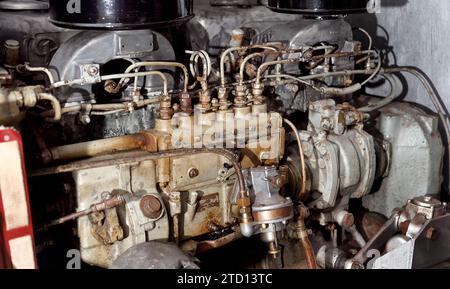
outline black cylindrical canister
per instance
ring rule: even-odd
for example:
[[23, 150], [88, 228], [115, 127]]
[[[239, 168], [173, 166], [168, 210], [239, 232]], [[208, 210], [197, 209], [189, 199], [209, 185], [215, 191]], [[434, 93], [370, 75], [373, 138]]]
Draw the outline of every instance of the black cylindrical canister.
[[50, 21], [56, 25], [67, 28], [80, 29], [97, 29], [110, 30], [137, 29], [175, 24], [189, 20], [193, 15], [193, 0], [50, 0]]
[[278, 12], [284, 13], [299, 14], [322, 15], [326, 15], [347, 14], [356, 13], [367, 12], [367, 7], [369, 0], [268, 0], [268, 7], [272, 10]]

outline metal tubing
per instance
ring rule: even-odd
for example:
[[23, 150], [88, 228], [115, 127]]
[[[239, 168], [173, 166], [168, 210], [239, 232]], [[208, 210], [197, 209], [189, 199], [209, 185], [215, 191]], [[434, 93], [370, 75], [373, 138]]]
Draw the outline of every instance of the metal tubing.
[[[127, 74], [131, 72], [133, 70], [140, 67], [153, 66], [155, 66], [162, 67], [160, 66], [171, 67], [181, 68], [184, 74], [184, 92], [188, 92], [189, 78], [189, 72], [185, 65], [181, 63], [175, 62], [168, 62], [157, 61], [153, 62], [138, 62], [131, 65], [126, 69], [125, 73]], [[126, 79], [125, 78], [122, 78], [117, 86], [119, 88], [121, 88], [124, 83]]]
[[294, 124], [290, 121], [286, 119], [284, 119], [284, 121], [291, 129], [295, 135], [298, 144], [299, 150], [299, 156], [301, 168], [301, 178], [302, 176], [301, 184], [300, 195], [301, 199], [306, 193], [307, 189], [307, 178], [306, 165], [303, 148], [300, 136], [297, 129]]
[[276, 51], [277, 53], [278, 49], [275, 47], [271, 47], [277, 45], [281, 46], [283, 44], [281, 43], [268, 43], [265, 45], [254, 45], [242, 47], [232, 47], [224, 51], [221, 56], [220, 63], [220, 71], [221, 83], [221, 87], [225, 87], [226, 83], [225, 82], [225, 60], [226, 56], [232, 52], [237, 51], [239, 51], [251, 49], [262, 49]]
[[50, 117], [46, 118], [47, 121], [52, 122], [57, 122], [61, 120], [62, 115], [62, 111], [61, 106], [59, 101], [54, 95], [47, 93], [41, 93], [37, 95], [37, 100], [41, 100], [39, 101], [45, 100], [50, 101], [52, 105], [53, 109], [53, 117]]
[[265, 56], [265, 54], [263, 53], [253, 53], [244, 58], [244, 59], [241, 64], [240, 69], [240, 74], [239, 85], [243, 85], [244, 81], [244, 77], [245, 69], [247, 64], [252, 58], [261, 57], [261, 58]]
[[312, 245], [309, 239], [309, 235], [303, 218], [300, 218], [297, 222], [297, 228], [300, 241], [301, 244], [304, 250], [306, 262], [307, 262], [307, 268], [310, 269], [317, 269], [317, 264], [314, 250], [313, 249]]
[[53, 226], [62, 224], [72, 220], [75, 220], [81, 217], [90, 215], [91, 214], [109, 209], [111, 209], [119, 206], [125, 202], [124, 198], [121, 196], [117, 196], [99, 203], [93, 205], [88, 209], [78, 212], [69, 215], [58, 219], [53, 221], [48, 225], [47, 224], [47, 228]]
[[32, 67], [28, 64], [30, 63], [25, 63], [25, 65], [23, 66], [27, 71], [34, 72], [42, 72], [46, 74], [48, 78], [51, 85], [55, 82], [54, 77], [50, 70], [44, 67]]

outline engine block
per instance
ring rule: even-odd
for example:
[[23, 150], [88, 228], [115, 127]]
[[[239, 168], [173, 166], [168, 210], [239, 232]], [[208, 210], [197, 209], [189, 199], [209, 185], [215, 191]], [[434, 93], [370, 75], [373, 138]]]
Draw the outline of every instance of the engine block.
[[[440, 129], [450, 138], [448, 119], [430, 82], [419, 70], [409, 67], [383, 67], [386, 63], [368, 31], [347, 22], [344, 14], [374, 10], [375, 1], [268, 1], [265, 8], [250, 1], [215, 1], [195, 7], [187, 0], [155, 1], [81, 1], [81, 13], [66, 13], [66, 1], [52, 0], [48, 3], [20, 3], [27, 9], [3, 10], [8, 1], [0, 1], [0, 39], [3, 46], [0, 67], [0, 125], [16, 127], [23, 135], [29, 172], [30, 193], [38, 246], [43, 255], [60, 243], [80, 250], [83, 264], [105, 268], [197, 268], [217, 248], [228, 250], [246, 238], [266, 249], [249, 266], [267, 268], [342, 268], [427, 267], [443, 261], [430, 242], [445, 248], [447, 233], [441, 238], [433, 231], [448, 226], [447, 204], [438, 198], [445, 180], [444, 167], [445, 146]], [[436, 105], [437, 115], [400, 100], [402, 84], [398, 78], [404, 72], [416, 76]], [[391, 93], [383, 97], [367, 95], [367, 88], [391, 85]], [[377, 249], [381, 258], [376, 262], [369, 262], [367, 254]], [[229, 255], [234, 267], [239, 257], [246, 258], [247, 250], [242, 246], [243, 256]], [[414, 262], [392, 260], [403, 255], [416, 258]], [[26, 29], [15, 19], [22, 19], [35, 29]], [[355, 38], [355, 30], [368, 40], [362, 41]], [[252, 245], [248, 251], [261, 249]]]

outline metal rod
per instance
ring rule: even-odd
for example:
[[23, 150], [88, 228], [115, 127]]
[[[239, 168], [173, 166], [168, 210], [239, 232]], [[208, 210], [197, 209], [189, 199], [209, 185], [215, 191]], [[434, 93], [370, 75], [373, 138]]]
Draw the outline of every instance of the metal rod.
[[224, 157], [231, 162], [235, 170], [239, 183], [241, 199], [248, 199], [244, 175], [243, 174], [239, 163], [235, 155], [231, 152], [229, 150], [217, 148], [199, 148], [197, 149], [185, 149], [171, 150], [152, 153], [148, 153], [144, 155], [137, 156], [119, 157], [107, 160], [87, 161], [77, 162], [46, 169], [42, 169], [30, 172], [29, 176], [34, 177], [58, 174], [67, 173], [81, 170], [105, 167], [128, 164], [174, 157], [181, 157], [189, 155], [204, 154], [209, 153], [219, 155]]
[[299, 150], [299, 156], [301, 168], [301, 175], [302, 179], [301, 181], [300, 198], [303, 198], [306, 193], [307, 189], [307, 180], [306, 165], [305, 161], [304, 152], [300, 136], [297, 129], [294, 124], [290, 121], [284, 118], [284, 122], [290, 127], [294, 134], [296, 138], [298, 144]]
[[45, 227], [50, 227], [68, 222], [69, 221], [75, 220], [81, 217], [90, 215], [91, 214], [120, 206], [120, 205], [125, 203], [125, 199], [121, 196], [119, 195], [99, 203], [93, 205], [88, 209], [78, 212], [69, 215], [58, 219], [53, 221]]

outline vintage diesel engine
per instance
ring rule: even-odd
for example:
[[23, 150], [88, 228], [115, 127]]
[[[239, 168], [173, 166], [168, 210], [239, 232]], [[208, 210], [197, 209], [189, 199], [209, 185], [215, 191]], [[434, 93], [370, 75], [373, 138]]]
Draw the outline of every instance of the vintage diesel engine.
[[[31, 202], [38, 252], [44, 254], [53, 248], [79, 248], [82, 260], [89, 265], [107, 268], [194, 268], [203, 264], [194, 257], [249, 237], [267, 245], [263, 260], [254, 260], [255, 267], [362, 268], [406, 268], [429, 267], [450, 258], [447, 242], [449, 219], [446, 203], [440, 201], [445, 150], [440, 127], [448, 138], [448, 121], [441, 103], [427, 79], [419, 71], [404, 67], [382, 68], [383, 60], [367, 31], [346, 23], [345, 14], [373, 12], [378, 1], [363, 0], [343, 1], [270, 0], [262, 6], [251, 1], [197, 1], [195, 8], [192, 0], [135, 1], [113, 0], [0, 1], [0, 37], [3, 47], [0, 75], [0, 125], [16, 127], [21, 133], [25, 143]], [[402, 94], [401, 73], [411, 73], [425, 86], [436, 106], [437, 116], [415, 105], [396, 100]], [[384, 97], [369, 96], [364, 88], [369, 84], [390, 86], [390, 93]], [[369, 38], [362, 41], [354, 37], [358, 34]]]

